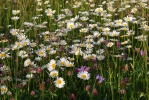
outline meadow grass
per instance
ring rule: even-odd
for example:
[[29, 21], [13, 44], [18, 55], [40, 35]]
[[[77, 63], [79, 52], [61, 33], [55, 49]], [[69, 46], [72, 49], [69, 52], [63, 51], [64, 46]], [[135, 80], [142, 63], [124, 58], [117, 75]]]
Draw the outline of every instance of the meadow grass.
[[147, 0], [91, 0], [1, 0], [0, 3], [0, 80], [0, 100], [149, 100], [149, 54], [148, 56], [149, 48], [148, 43], [149, 27], [148, 23], [149, 19], [149, 1]]

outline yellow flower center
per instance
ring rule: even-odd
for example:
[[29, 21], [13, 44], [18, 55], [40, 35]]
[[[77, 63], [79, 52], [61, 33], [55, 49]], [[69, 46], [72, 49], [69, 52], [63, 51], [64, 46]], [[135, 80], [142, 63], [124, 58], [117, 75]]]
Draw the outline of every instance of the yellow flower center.
[[55, 68], [56, 64], [54, 62], [52, 65], [53, 70]]
[[72, 28], [73, 28], [73, 24], [70, 24], [69, 27]]
[[54, 77], [58, 75], [55, 73], [52, 74], [53, 78]]
[[65, 66], [65, 62], [63, 61], [62, 63], [61, 61], [61, 65]]
[[28, 60], [26, 63], [27, 67], [30, 63]]
[[63, 82], [61, 80], [57, 80], [57, 84], [61, 84]]
[[6, 55], [7, 54], [4, 53], [0, 54], [0, 57], [5, 57]]
[[5, 92], [5, 88], [1, 88], [1, 92]]
[[43, 55], [43, 52], [41, 51], [39, 51], [39, 55]]
[[86, 75], [82, 75], [81, 78], [84, 79], [86, 78]]
[[68, 67], [72, 67], [72, 64], [70, 63], [69, 62]]

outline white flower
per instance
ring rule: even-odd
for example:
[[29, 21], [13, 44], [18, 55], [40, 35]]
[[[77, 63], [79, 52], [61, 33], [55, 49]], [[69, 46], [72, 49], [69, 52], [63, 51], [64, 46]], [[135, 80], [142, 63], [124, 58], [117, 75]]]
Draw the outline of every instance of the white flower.
[[111, 47], [115, 44], [112, 42], [108, 42], [107, 45], [107, 47]]
[[54, 82], [57, 88], [61, 88], [64, 87], [65, 83], [64, 79], [60, 77], [58, 78], [54, 81]]
[[32, 74], [28, 74], [27, 73], [26, 78], [30, 79], [34, 77], [34, 75]]
[[128, 16], [123, 19], [127, 22], [130, 21], [130, 22], [134, 20], [136, 18], [134, 18], [130, 16], [131, 17]]
[[19, 19], [19, 17], [17, 16], [13, 16], [15, 17], [10, 18], [15, 21]]
[[47, 67], [49, 71], [51, 71], [55, 69], [56, 65], [56, 61], [53, 59], [49, 61], [51, 62], [47, 64]]
[[74, 66], [74, 63], [73, 62], [69, 62], [67, 59], [66, 63], [66, 67], [70, 67]]
[[106, 57], [103, 55], [98, 55], [97, 58], [98, 60], [102, 60]]
[[61, 57], [57, 64], [59, 65], [57, 66], [66, 66], [67, 59], [63, 57], [62, 59]]
[[20, 12], [20, 10], [12, 10], [12, 14], [15, 15], [19, 14]]
[[50, 77], [54, 78], [58, 76], [58, 71], [56, 70], [52, 70], [50, 73]]
[[17, 35], [19, 30], [17, 29], [11, 29], [10, 32], [12, 35]]
[[67, 25], [67, 29], [74, 29], [75, 27], [75, 26], [74, 22], [68, 22]]
[[119, 36], [120, 32], [118, 32], [114, 30], [112, 30], [114, 31], [110, 33], [109, 36], [114, 37], [115, 36]]
[[31, 61], [32, 60], [29, 59], [25, 60], [24, 65], [24, 67], [26, 67], [30, 65]]
[[7, 93], [8, 89], [5, 85], [1, 85], [3, 86], [0, 86], [1, 94], [3, 94]]
[[79, 30], [81, 31], [80, 32], [84, 33], [88, 32], [88, 28], [83, 28]]
[[46, 55], [46, 51], [44, 49], [40, 49], [36, 52], [37, 54], [37, 55], [41, 57], [45, 57]]
[[95, 11], [96, 13], [100, 13], [103, 12], [103, 8], [96, 8]]
[[8, 66], [4, 65], [3, 67], [0, 67], [0, 71], [4, 72], [8, 72], [10, 70]]
[[77, 76], [79, 78], [85, 80], [89, 80], [90, 78], [90, 73], [89, 73], [86, 71], [82, 71], [78, 73]]

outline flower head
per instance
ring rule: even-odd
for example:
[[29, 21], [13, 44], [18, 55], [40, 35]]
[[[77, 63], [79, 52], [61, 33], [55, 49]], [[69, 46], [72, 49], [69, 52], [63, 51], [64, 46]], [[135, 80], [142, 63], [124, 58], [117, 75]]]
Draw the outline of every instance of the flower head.
[[58, 77], [60, 78], [57, 78], [54, 82], [57, 88], [61, 88], [64, 87], [65, 83], [64, 79], [62, 77]]
[[8, 89], [5, 85], [1, 85], [3, 86], [0, 86], [1, 94], [3, 94], [7, 93]]
[[96, 79], [98, 79], [101, 84], [105, 79], [106, 78], [104, 78], [99, 75], [98, 76], [97, 74]]
[[85, 80], [89, 80], [90, 78], [90, 73], [89, 73], [86, 71], [82, 71], [77, 74], [78, 78]]

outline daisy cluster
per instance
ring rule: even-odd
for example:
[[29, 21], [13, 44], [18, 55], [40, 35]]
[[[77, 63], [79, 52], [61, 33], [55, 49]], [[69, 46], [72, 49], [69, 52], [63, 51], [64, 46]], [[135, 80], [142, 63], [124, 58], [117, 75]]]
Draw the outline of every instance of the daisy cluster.
[[[142, 18], [140, 10], [144, 11], [149, 9], [147, 5], [148, 0], [127, 0], [123, 2], [119, 3], [119, 0], [102, 1], [99, 5], [97, 0], [76, 0], [66, 1], [65, 5], [69, 5], [70, 9], [64, 7], [64, 5], [61, 5], [57, 9], [52, 5], [52, 1], [48, 0], [35, 0], [35, 11], [29, 20], [23, 22], [19, 21], [21, 17], [24, 12], [18, 9], [12, 10], [11, 15], [12, 15], [11, 19], [12, 25], [8, 26], [10, 36], [8, 38], [5, 34], [0, 34], [0, 61], [0, 76], [1, 80], [0, 85], [1, 95], [7, 94], [12, 96], [12, 92], [14, 87], [19, 88], [23, 90], [28, 89], [28, 90], [38, 88], [42, 91], [46, 88], [46, 86], [52, 90], [51, 87], [60, 88], [65, 88], [65, 84], [69, 88], [71, 82], [74, 86], [73, 88], [78, 88], [77, 84], [85, 83], [82, 84], [89, 84], [86, 90], [90, 96], [90, 85], [93, 84], [92, 95], [98, 95], [98, 90], [95, 89], [96, 83], [100, 87], [101, 85], [106, 86], [107, 83], [110, 87], [112, 83], [118, 87], [118, 90], [122, 89], [124, 94], [125, 87], [129, 82], [129, 70], [134, 70], [135, 60], [139, 60], [143, 57], [147, 58], [148, 38], [149, 25], [147, 20], [148, 16]], [[111, 75], [115, 75], [118, 79], [118, 84], [113, 83]], [[22, 23], [20, 26], [16, 23]], [[71, 94], [72, 98], [75, 96]], [[8, 85], [11, 83], [13, 85]], [[71, 5], [68, 4], [71, 2]], [[34, 92], [31, 93], [34, 95]]]

